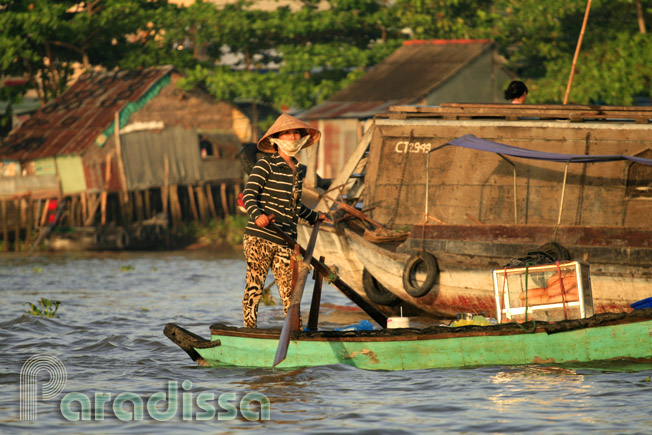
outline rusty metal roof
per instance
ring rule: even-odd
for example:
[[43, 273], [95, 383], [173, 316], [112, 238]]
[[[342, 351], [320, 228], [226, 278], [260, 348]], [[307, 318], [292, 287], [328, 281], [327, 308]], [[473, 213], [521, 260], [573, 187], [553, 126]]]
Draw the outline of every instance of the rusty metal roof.
[[125, 126], [130, 111], [138, 109], [138, 104], [151, 88], [173, 71], [173, 66], [162, 66], [138, 70], [122, 70], [103, 73], [86, 72], [67, 90], [59, 97], [37, 111], [6, 138], [0, 146], [0, 158], [4, 159], [25, 161], [58, 155], [80, 154], [97, 141], [101, 134], [114, 123], [115, 112], [121, 113], [120, 125]]
[[350, 118], [366, 118], [385, 110], [391, 105], [412, 104], [419, 102], [483, 53], [492, 48], [494, 43], [490, 40], [463, 40], [419, 40], [405, 41], [402, 46], [356, 81], [346, 88], [331, 97], [325, 102], [301, 113], [301, 119]]

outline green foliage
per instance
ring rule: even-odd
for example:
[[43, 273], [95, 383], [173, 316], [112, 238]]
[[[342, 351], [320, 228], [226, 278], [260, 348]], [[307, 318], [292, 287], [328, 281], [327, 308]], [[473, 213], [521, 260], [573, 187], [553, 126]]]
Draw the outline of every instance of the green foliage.
[[244, 215], [237, 215], [231, 216], [227, 219], [211, 220], [206, 224], [190, 223], [181, 228], [180, 232], [184, 238], [192, 240], [198, 240], [207, 242], [213, 245], [224, 245], [236, 248], [242, 246], [244, 231], [248, 221], [248, 217]]
[[41, 298], [38, 303], [38, 306], [34, 304], [27, 302], [30, 307], [25, 313], [38, 316], [49, 317], [47, 318], [57, 317], [56, 313], [60, 304], [60, 301], [52, 301], [46, 298]]
[[120, 267], [120, 271], [122, 272], [126, 272], [133, 271], [135, 270], [134, 266], [130, 265], [123, 265]]
[[[563, 99], [587, 3], [581, 0], [326, 0], [327, 8], [320, 8], [318, 0], [301, 0], [298, 10], [282, 7], [269, 11], [254, 9], [256, 2], [243, 0], [219, 6], [206, 0], [198, 0], [188, 7], [177, 6], [164, 0], [100, 0], [81, 2], [77, 0], [0, 0], [0, 75], [27, 75], [44, 102], [60, 94], [70, 80], [74, 61], [83, 65], [101, 65], [107, 68], [137, 68], [171, 63], [185, 73], [184, 87], [200, 86], [222, 101], [247, 100], [271, 104], [278, 108], [306, 109], [325, 100], [355, 80], [397, 48], [406, 39], [488, 38], [494, 40], [509, 69], [526, 82], [531, 91], [527, 102], [561, 103]], [[631, 104], [635, 95], [651, 95], [650, 36], [639, 32], [636, 4], [639, 0], [593, 0], [573, 83], [571, 103]], [[648, 19], [652, 10], [648, 2], [640, 0], [643, 6], [642, 20]], [[18, 93], [4, 96], [8, 91], [0, 89], [1, 97], [17, 103]]]

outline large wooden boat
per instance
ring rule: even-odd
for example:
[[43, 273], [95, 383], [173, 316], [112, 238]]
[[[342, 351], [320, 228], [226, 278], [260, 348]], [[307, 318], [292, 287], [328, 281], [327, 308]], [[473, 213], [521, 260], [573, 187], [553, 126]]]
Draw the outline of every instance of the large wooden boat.
[[[652, 357], [652, 309], [642, 309], [631, 313], [603, 314], [586, 319], [570, 320], [553, 323], [539, 322], [511, 323], [488, 326], [469, 326], [457, 327], [435, 326], [423, 329], [386, 329], [374, 331], [339, 332], [335, 331], [297, 332], [291, 338], [286, 358], [276, 367], [285, 368], [338, 364], [345, 364], [367, 370], [411, 370], [495, 365], [550, 364], [577, 363], [621, 359], [643, 359], [649, 361]], [[272, 367], [279, 342], [280, 329], [256, 329], [231, 327], [217, 324], [211, 326], [211, 339], [207, 340], [170, 322], [164, 329], [165, 335], [185, 351], [198, 365], [206, 366]]]
[[[652, 296], [652, 143], [652, 108], [600, 106], [562, 106], [449, 104], [438, 107], [393, 107], [389, 113], [377, 116], [373, 124], [316, 208], [333, 213], [337, 225], [321, 231], [314, 252], [336, 266], [342, 278], [375, 303], [410, 306], [437, 317], [450, 317], [461, 312], [496, 312], [491, 269], [500, 269], [520, 259], [527, 262], [547, 247], [550, 260], [580, 260], [590, 264], [595, 313], [630, 311], [630, 303]], [[365, 235], [376, 228], [397, 232], [409, 230], [408, 239], [379, 242]], [[463, 136], [475, 143], [472, 147], [458, 143]], [[345, 207], [355, 207], [364, 216], [350, 214]], [[306, 240], [307, 229], [300, 227], [299, 240]]]

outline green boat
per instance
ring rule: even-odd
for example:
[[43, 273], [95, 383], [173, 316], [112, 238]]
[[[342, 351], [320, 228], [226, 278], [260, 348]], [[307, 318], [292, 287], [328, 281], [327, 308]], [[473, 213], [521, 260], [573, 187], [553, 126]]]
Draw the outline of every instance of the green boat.
[[[289, 368], [337, 364], [345, 364], [368, 370], [407, 370], [507, 365], [581, 363], [604, 360], [629, 359], [652, 361], [652, 307], [627, 313], [603, 313], [585, 319], [567, 320], [551, 323], [534, 321], [483, 326], [467, 326], [457, 327], [433, 326], [422, 329], [408, 328], [365, 331], [306, 331], [294, 332], [290, 339], [286, 358], [275, 367]], [[228, 366], [272, 368], [282, 329], [257, 329], [233, 327], [217, 324], [211, 326], [211, 339], [207, 340], [170, 322], [164, 329], [164, 334], [185, 351], [200, 366]]]

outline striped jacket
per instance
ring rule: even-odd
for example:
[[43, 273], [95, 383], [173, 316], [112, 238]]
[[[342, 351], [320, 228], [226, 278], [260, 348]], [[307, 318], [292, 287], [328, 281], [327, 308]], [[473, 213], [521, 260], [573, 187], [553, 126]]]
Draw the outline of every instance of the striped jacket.
[[263, 214], [273, 214], [277, 226], [296, 241], [297, 235], [297, 223], [299, 217], [307, 220], [310, 224], [314, 224], [318, 218], [318, 214], [301, 203], [302, 184], [305, 177], [306, 167], [297, 163], [296, 159], [294, 159], [297, 168], [296, 177], [289, 165], [277, 154], [271, 154], [265, 156], [257, 162], [250, 174], [243, 193], [243, 201], [250, 219], [245, 230], [245, 234], [262, 238], [280, 245], [286, 245], [285, 241], [272, 230], [267, 228], [259, 228], [254, 221]]

